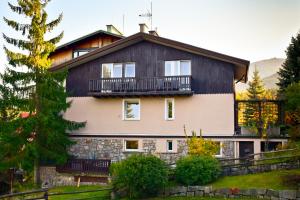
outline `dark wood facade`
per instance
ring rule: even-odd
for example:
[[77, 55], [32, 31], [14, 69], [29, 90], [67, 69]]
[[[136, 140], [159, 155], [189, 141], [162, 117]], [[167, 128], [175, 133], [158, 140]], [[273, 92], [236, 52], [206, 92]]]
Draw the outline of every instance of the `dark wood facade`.
[[67, 86], [67, 90], [71, 96], [90, 96], [89, 91], [89, 80], [96, 80], [101, 78], [101, 67], [103, 63], [118, 63], [135, 62], [135, 74], [136, 78], [141, 78], [164, 77], [164, 65], [165, 61], [176, 60], [191, 60], [191, 90], [195, 94], [234, 93], [234, 64], [229, 63], [180, 50], [163, 45], [152, 43], [147, 41], [143, 41], [111, 53], [73, 68], [70, 68], [66, 84]]

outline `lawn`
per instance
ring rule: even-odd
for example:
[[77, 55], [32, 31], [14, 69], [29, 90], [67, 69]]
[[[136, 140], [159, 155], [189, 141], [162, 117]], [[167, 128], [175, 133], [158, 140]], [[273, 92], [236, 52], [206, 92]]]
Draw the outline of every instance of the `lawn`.
[[[300, 175], [300, 169], [295, 170], [285, 170], [269, 172], [257, 174], [244, 175], [238, 176], [230, 176], [221, 178], [215, 182], [211, 184], [214, 188], [238, 188], [242, 189], [257, 188], [265, 188], [278, 190], [285, 189], [297, 189], [292, 186], [285, 185], [282, 180], [282, 177], [286, 175]], [[49, 197], [50, 200], [71, 200], [82, 199], [109, 199], [110, 191], [100, 191], [98, 192], [92, 192], [75, 194], [71, 194], [52, 196]], [[49, 190], [49, 193], [55, 193], [70, 192], [79, 191], [94, 190], [107, 188], [110, 186], [89, 185], [91, 186], [80, 186], [79, 188], [74, 186], [70, 186], [56, 187]], [[225, 198], [194, 197], [171, 197], [167, 198], [154, 198], [150, 200], [160, 200], [164, 199], [169, 200], [219, 200]], [[242, 198], [246, 200], [250, 200], [252, 198], [246, 198]], [[169, 185], [174, 185], [174, 183]]]
[[[90, 192], [84, 193], [71, 194], [59, 195], [51, 195], [49, 196], [49, 200], [64, 200], [89, 199], [93, 200], [100, 199], [110, 199], [110, 189], [105, 191]], [[74, 192], [85, 191], [89, 191], [103, 189], [110, 188], [109, 186], [93, 185], [87, 185], [85, 186], [83, 185], [79, 187], [73, 186], [62, 186], [49, 189], [49, 194], [62, 193]], [[41, 197], [45, 194], [42, 192], [30, 195], [26, 195], [26, 198], [32, 198]]]
[[[110, 197], [110, 191], [100, 191], [98, 192], [92, 192], [86, 193], [72, 194], [64, 195], [50, 196], [49, 199], [52, 200], [71, 200], [87, 198], [92, 199], [110, 199], [106, 197]], [[49, 193], [57, 193], [68, 192], [81, 191], [94, 190], [108, 188], [108, 186], [91, 185], [89, 186], [80, 186], [79, 188], [74, 186], [71, 186], [57, 187], [49, 190]]]
[[295, 169], [297, 170], [285, 170], [268, 172], [256, 174], [243, 175], [239, 176], [229, 176], [221, 178], [215, 182], [211, 184], [214, 188], [238, 188], [242, 189], [257, 188], [265, 188], [277, 190], [288, 189], [298, 189], [292, 186], [286, 185], [282, 179], [283, 176], [288, 175], [300, 175], [300, 169]]

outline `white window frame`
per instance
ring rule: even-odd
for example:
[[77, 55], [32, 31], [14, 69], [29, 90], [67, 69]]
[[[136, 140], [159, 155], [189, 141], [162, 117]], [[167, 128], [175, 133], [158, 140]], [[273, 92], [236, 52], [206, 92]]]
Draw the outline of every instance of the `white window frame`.
[[[127, 78], [135, 78], [136, 76], [136, 67], [135, 62], [128, 62], [124, 63], [124, 77]], [[126, 77], [126, 65], [128, 64], [134, 64], [134, 76], [130, 77]]]
[[170, 76], [181, 76], [182, 74], [181, 75], [181, 70], [179, 69], [181, 69], [180, 65], [181, 67], [181, 62], [189, 62], [189, 68], [190, 74], [188, 75], [192, 75], [191, 66], [191, 60], [169, 60], [165, 61], [164, 68], [164, 74], [166, 77], [166, 62], [175, 62], [179, 62], [179, 64], [177, 64], [178, 69], [177, 70], [179, 73], [178, 75], [174, 74], [175, 69], [174, 71], [174, 69], [171, 69], [171, 75], [167, 75]]
[[[139, 121], [141, 117], [141, 103], [140, 99], [123, 99], [122, 104], [122, 112], [123, 120], [126, 121]], [[126, 118], [125, 109], [125, 102], [127, 101], [138, 101], [139, 105], [139, 114], [138, 118]]]
[[[175, 120], [175, 99], [173, 98], [165, 98], [165, 120], [170, 121]], [[171, 101], [172, 103], [172, 114], [173, 114], [172, 118], [169, 118], [168, 115], [168, 101]]]
[[222, 148], [223, 142], [219, 141], [213, 141], [216, 142], [220, 143], [220, 147], [219, 154], [216, 154], [215, 157], [222, 157], [223, 155], [223, 146]]
[[[125, 139], [124, 142], [124, 151], [128, 151], [135, 152], [140, 151], [140, 143], [138, 139]], [[126, 146], [127, 141], [137, 141], [138, 144], [138, 148], [136, 149], [127, 149], [127, 144]]]
[[[167, 140], [166, 142], [166, 146], [167, 152], [174, 152], [174, 141], [172, 140]], [[169, 142], [172, 142], [172, 150], [169, 150]]]
[[[111, 66], [111, 77], [108, 78], [122, 78], [123, 76], [123, 64], [121, 63], [102, 63], [101, 70], [101, 78], [105, 78], [102, 76], [104, 75], [103, 71], [104, 69], [104, 65], [108, 65]], [[114, 69], [113, 71], [114, 65], [121, 65], [121, 77], [114, 77]]]

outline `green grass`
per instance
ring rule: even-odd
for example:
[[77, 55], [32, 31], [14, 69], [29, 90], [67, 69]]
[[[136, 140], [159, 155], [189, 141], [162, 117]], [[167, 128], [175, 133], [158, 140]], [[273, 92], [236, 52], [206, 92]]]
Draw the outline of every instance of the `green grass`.
[[[64, 195], [50, 196], [49, 199], [52, 200], [65, 200], [72, 199], [72, 200], [85, 198], [94, 199], [110, 199], [106, 197], [110, 197], [110, 191], [100, 191], [98, 192], [92, 192], [86, 193], [72, 194]], [[57, 187], [49, 190], [49, 193], [53, 193], [70, 192], [79, 191], [94, 190], [108, 188], [108, 186], [92, 185], [88, 186], [80, 186], [79, 188], [75, 186], [69, 186]]]
[[239, 176], [229, 176], [221, 178], [215, 182], [211, 184], [214, 188], [238, 188], [242, 189], [257, 188], [265, 188], [277, 190], [288, 189], [297, 189], [292, 186], [285, 185], [282, 179], [285, 175], [300, 175], [300, 169], [296, 169], [298, 170], [285, 170], [268, 172], [256, 174], [243, 175]]
[[[71, 194], [49, 196], [49, 200], [65, 200], [88, 199], [92, 200], [105, 199], [110, 199], [110, 192], [108, 189], [107, 191], [89, 192], [85, 193]], [[50, 189], [49, 190], [48, 194], [59, 193], [73, 192], [80, 191], [87, 191], [101, 189], [110, 188], [109, 186], [93, 185], [87, 185], [85, 186], [83, 185], [79, 187], [73, 186], [65, 186], [57, 187]], [[36, 193], [32, 195], [26, 195], [26, 198], [30, 198], [41, 197], [45, 194], [42, 192], [38, 193]]]

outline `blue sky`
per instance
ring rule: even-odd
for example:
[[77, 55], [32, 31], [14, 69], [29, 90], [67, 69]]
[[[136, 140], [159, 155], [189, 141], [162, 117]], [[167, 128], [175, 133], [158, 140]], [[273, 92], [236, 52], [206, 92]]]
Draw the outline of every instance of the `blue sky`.
[[[161, 36], [187, 43], [204, 48], [249, 60], [252, 62], [263, 59], [275, 57], [285, 57], [285, 50], [289, 43], [292, 36], [295, 36], [300, 29], [300, 0], [190, 0], [152, 0], [153, 6], [153, 27], [157, 27], [158, 32]], [[106, 29], [105, 24], [114, 24], [122, 30], [123, 14], [125, 18], [124, 32], [126, 36], [133, 34], [139, 31], [138, 24], [148, 20], [137, 16], [150, 8], [150, 0], [52, 0], [49, 4], [47, 8], [49, 19], [53, 19], [61, 12], [63, 11], [64, 17], [62, 22], [52, 34], [53, 36], [64, 29], [65, 35], [61, 44], [99, 29]], [[24, 21], [25, 20], [9, 10], [7, 4], [8, 0], [0, 0], [0, 31], [12, 36], [21, 37], [4, 24], [2, 17], [5, 16], [12, 19]], [[2, 71], [5, 63], [7, 63], [2, 47], [0, 51], [0, 71]], [[0, 40], [0, 46], [4, 46], [2, 37]], [[10, 0], [12, 4], [17, 0]]]

